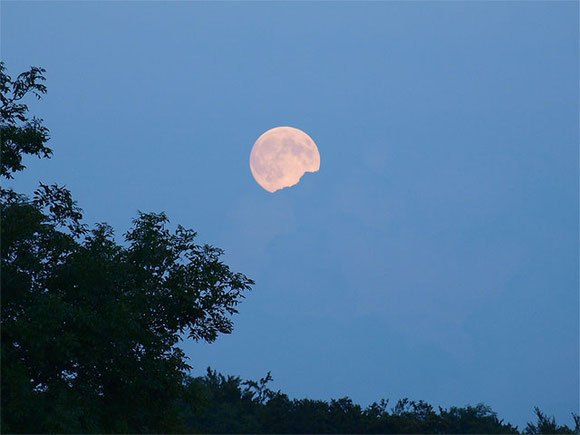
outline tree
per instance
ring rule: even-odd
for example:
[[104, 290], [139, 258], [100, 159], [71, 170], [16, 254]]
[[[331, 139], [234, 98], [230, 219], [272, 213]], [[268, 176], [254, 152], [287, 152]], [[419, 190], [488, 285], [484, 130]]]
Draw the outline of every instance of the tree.
[[[178, 400], [185, 393], [184, 382], [189, 365], [177, 343], [183, 334], [195, 340], [215, 341], [219, 334], [230, 333], [233, 327], [231, 317], [253, 281], [240, 273], [235, 273], [221, 261], [223, 251], [209, 245], [197, 245], [195, 232], [179, 226], [173, 231], [168, 230], [168, 219], [164, 214], [140, 213], [121, 245], [115, 241], [113, 229], [104, 223], [91, 230], [82, 222], [82, 213], [67, 188], [41, 184], [32, 199], [8, 189], [1, 192], [2, 337], [2, 431], [7, 432], [149, 432], [180, 430]], [[28, 119], [28, 107], [21, 102], [28, 92], [38, 97], [46, 92], [42, 68], [34, 68], [12, 80], [0, 65], [2, 154], [1, 175], [6, 178], [23, 169], [22, 157], [26, 154], [49, 158], [52, 152], [47, 146], [48, 131], [37, 118]]]
[[567, 425], [561, 426], [557, 424], [554, 417], [550, 417], [546, 415], [536, 406], [534, 410], [537, 420], [535, 424], [530, 422], [527, 425], [524, 433], [528, 435], [547, 434], [576, 434], [580, 433], [580, 417], [576, 414], [572, 413], [575, 424], [575, 429], [572, 431]]
[[[177, 344], [182, 336], [210, 342], [233, 329], [231, 317], [253, 282], [241, 273], [235, 273], [221, 261], [221, 249], [196, 243], [196, 233], [180, 226], [170, 232], [168, 218], [162, 213], [139, 213], [121, 245], [115, 241], [113, 228], [103, 223], [90, 230], [82, 221], [82, 212], [65, 187], [41, 184], [31, 198], [0, 187], [1, 329], [1, 428], [3, 432], [50, 433], [113, 432], [290, 433], [518, 433], [517, 428], [499, 419], [485, 404], [436, 410], [427, 402], [402, 399], [389, 411], [385, 399], [364, 409], [347, 397], [335, 400], [290, 399], [286, 394], [269, 389], [270, 373], [257, 382], [220, 374], [209, 369], [205, 378], [189, 377], [187, 359]], [[24, 169], [23, 156], [51, 157], [52, 151], [46, 144], [50, 137], [40, 118], [30, 118], [24, 99], [28, 93], [38, 98], [46, 92], [42, 68], [32, 68], [13, 81], [0, 62], [1, 165], [0, 176], [6, 179]], [[526, 434], [561, 433], [580, 433], [580, 417], [574, 413], [575, 429], [559, 425], [536, 408], [537, 422], [526, 425]]]
[[183, 407], [187, 432], [202, 433], [518, 433], [517, 428], [498, 419], [496, 415], [489, 407], [482, 405], [436, 410], [427, 402], [400, 399], [389, 412], [386, 400], [374, 403], [364, 409], [347, 397], [328, 401], [305, 399], [289, 399], [287, 395], [270, 390], [266, 385], [273, 379], [269, 373], [259, 381], [243, 381], [238, 377], [224, 376], [209, 369], [205, 377], [188, 378], [187, 383], [191, 398], [199, 407]]
[[13, 178], [13, 173], [24, 169], [25, 167], [22, 163], [23, 154], [35, 155], [39, 157], [50, 157], [53, 151], [45, 145], [49, 138], [48, 129], [42, 125], [42, 120], [35, 117], [27, 118], [28, 106], [22, 103], [23, 98], [31, 92], [38, 100], [47, 91], [46, 87], [42, 82], [46, 81], [43, 75], [45, 69], [33, 67], [28, 71], [20, 74], [15, 81], [6, 73], [4, 63], [0, 61], [0, 101], [1, 133], [0, 176], [7, 178]]

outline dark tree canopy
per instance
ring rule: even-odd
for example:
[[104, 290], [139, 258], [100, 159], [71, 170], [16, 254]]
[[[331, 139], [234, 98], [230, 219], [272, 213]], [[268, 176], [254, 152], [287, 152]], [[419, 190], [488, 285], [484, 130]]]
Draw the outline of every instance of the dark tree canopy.
[[[436, 409], [426, 402], [402, 399], [389, 408], [387, 399], [376, 402], [364, 409], [347, 397], [328, 401], [304, 399], [291, 399], [283, 393], [269, 389], [268, 384], [272, 379], [269, 373], [258, 382], [242, 380], [238, 377], [224, 376], [209, 369], [205, 377], [186, 378], [189, 404], [195, 402], [196, 406], [182, 406], [182, 413], [187, 431], [195, 433], [379, 433], [490, 434], [519, 434], [518, 427], [499, 419], [491, 408], [483, 404], [445, 409], [440, 407]], [[580, 434], [578, 415], [574, 415], [575, 429], [556, 424], [554, 418], [547, 417], [536, 409], [537, 423], [528, 423], [525, 434]]]
[[[219, 334], [232, 332], [231, 316], [253, 282], [242, 274], [234, 272], [220, 260], [223, 251], [212, 246], [196, 244], [196, 232], [178, 226], [174, 232], [167, 229], [168, 219], [164, 214], [142, 213], [134, 221], [121, 246], [115, 242], [112, 228], [103, 223], [90, 230], [83, 224], [81, 211], [63, 186], [41, 184], [32, 199], [3, 188], [1, 205], [2, 371], [2, 431], [27, 432], [83, 432], [87, 431], [142, 432], [177, 429], [173, 403], [180, 395], [188, 365], [184, 354], [177, 344], [183, 333], [195, 340], [215, 341]], [[44, 93], [42, 69], [34, 68], [14, 81], [1, 70], [2, 99], [2, 177], [9, 178], [23, 167], [22, 158], [25, 153], [48, 158], [51, 152], [47, 146], [48, 132], [36, 118], [28, 122], [27, 105], [17, 104], [29, 91], [38, 96]]]
[[[482, 405], [437, 410], [423, 401], [400, 400], [390, 411], [385, 400], [364, 409], [347, 398], [327, 401], [296, 399], [269, 389], [270, 374], [257, 382], [222, 375], [210, 370], [205, 377], [189, 377], [187, 358], [177, 344], [183, 337], [211, 342], [233, 330], [232, 316], [254, 281], [233, 271], [221, 261], [221, 249], [196, 243], [196, 232], [178, 226], [171, 232], [166, 214], [140, 213], [120, 244], [116, 241], [111, 227], [102, 223], [91, 229], [83, 222], [82, 212], [65, 186], [40, 184], [32, 198], [1, 187], [0, 253], [1, 257], [1, 431], [11, 433], [155, 433], [159, 432], [196, 433], [517, 433], [517, 428], [500, 420], [489, 407]], [[39, 98], [46, 92], [42, 68], [33, 68], [12, 80], [0, 62], [1, 178], [8, 179], [24, 169], [24, 156], [50, 157], [49, 134], [39, 118], [30, 117], [24, 100], [29, 93]], [[574, 433], [536, 409], [537, 422], [526, 425], [525, 434]], [[575, 433], [579, 433], [579, 418], [575, 415]]]

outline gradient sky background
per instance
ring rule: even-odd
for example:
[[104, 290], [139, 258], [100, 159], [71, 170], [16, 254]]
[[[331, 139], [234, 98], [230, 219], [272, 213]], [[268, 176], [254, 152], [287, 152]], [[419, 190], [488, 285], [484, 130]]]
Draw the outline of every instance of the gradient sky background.
[[[421, 399], [444, 406], [483, 402], [520, 427], [531, 418], [535, 404], [570, 426], [579, 406], [578, 101], [578, 2], [366, 2], [362, 3], [174, 2], [2, 2], [2, 58], [13, 76], [33, 65], [47, 68], [48, 96], [30, 107], [51, 130], [52, 161], [27, 160], [30, 168], [16, 179], [16, 188], [31, 193], [39, 181], [65, 183], [85, 211], [86, 221], [112, 223], [120, 238], [138, 211], [166, 211], [173, 222], [198, 230], [200, 240], [224, 248], [226, 263], [257, 281], [254, 289], [241, 306], [234, 333], [212, 344], [184, 343], [197, 375], [209, 365], [222, 372], [257, 379], [271, 369], [277, 387], [293, 397], [328, 399], [347, 395], [364, 406], [383, 397]], [[315, 140], [321, 153], [321, 171], [306, 175], [296, 187], [270, 194], [255, 184], [249, 169], [250, 148], [261, 133], [280, 124], [301, 128]]]

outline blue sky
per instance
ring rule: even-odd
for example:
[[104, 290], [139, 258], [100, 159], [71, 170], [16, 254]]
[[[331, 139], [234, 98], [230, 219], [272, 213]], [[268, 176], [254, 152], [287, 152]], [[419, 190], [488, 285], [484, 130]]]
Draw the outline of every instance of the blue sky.
[[[325, 399], [347, 395], [364, 406], [383, 397], [421, 399], [443, 406], [483, 402], [520, 427], [531, 418], [533, 405], [571, 425], [570, 413], [579, 409], [578, 140], [578, 2], [238, 2], [6, 2], [2, 3], [2, 58], [13, 75], [33, 65], [47, 68], [48, 96], [30, 106], [51, 130], [52, 161], [27, 160], [29, 169], [14, 182], [19, 189], [31, 193], [39, 181], [63, 183], [72, 190], [90, 223], [107, 221], [122, 235], [138, 211], [165, 211], [173, 222], [198, 230], [200, 240], [224, 248], [226, 263], [257, 281], [235, 320], [235, 331], [212, 344], [184, 343], [197, 375], [209, 365], [225, 373], [257, 378], [272, 370], [275, 386], [294, 397]], [[299, 185], [270, 195], [253, 181], [249, 167], [250, 148], [261, 133], [280, 124], [301, 128], [315, 140], [321, 153], [321, 171], [305, 175]]]

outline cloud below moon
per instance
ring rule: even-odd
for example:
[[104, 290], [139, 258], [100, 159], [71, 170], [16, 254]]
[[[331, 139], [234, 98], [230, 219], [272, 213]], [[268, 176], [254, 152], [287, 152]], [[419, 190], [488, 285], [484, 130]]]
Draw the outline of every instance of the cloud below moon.
[[320, 157], [317, 146], [311, 138], [301, 130], [291, 127], [277, 127], [263, 133], [254, 144], [250, 156], [250, 168], [253, 176], [258, 184], [271, 193], [284, 188], [296, 185], [306, 172], [317, 172], [320, 167]]

